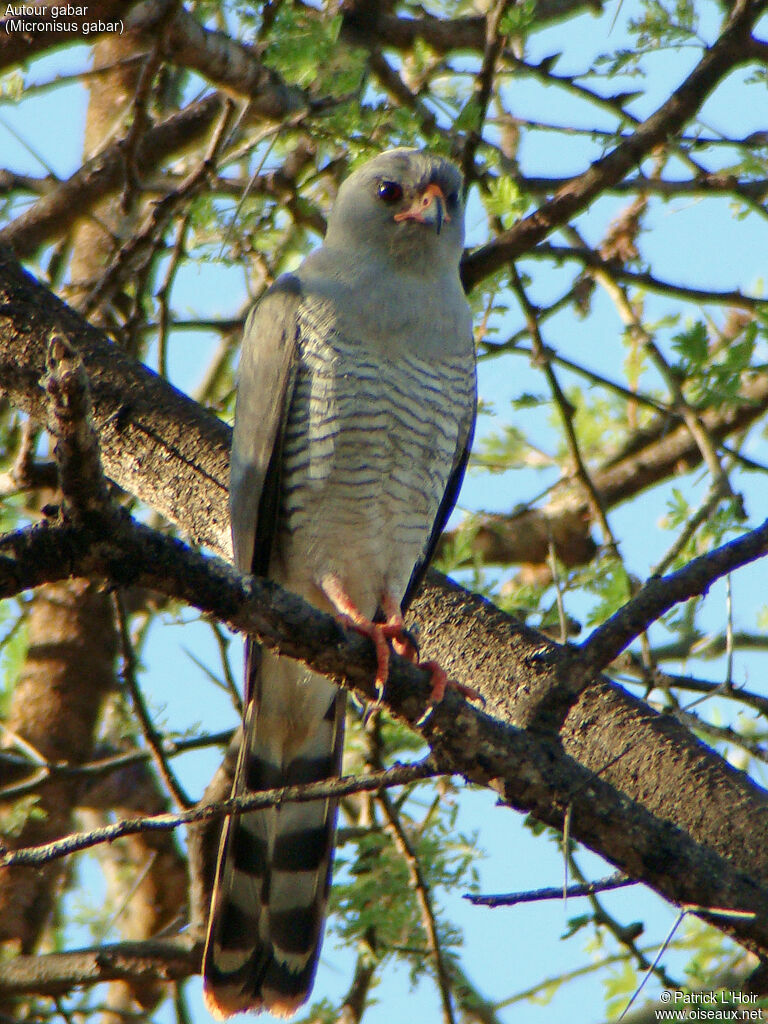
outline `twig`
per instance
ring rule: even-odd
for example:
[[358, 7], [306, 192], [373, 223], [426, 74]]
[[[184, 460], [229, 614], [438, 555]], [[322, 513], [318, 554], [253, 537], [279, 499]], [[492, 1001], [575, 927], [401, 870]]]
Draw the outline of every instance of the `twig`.
[[[719, 459], [714, 441], [707, 430], [702, 418], [685, 399], [679, 379], [667, 362], [652, 336], [643, 325], [628, 296], [625, 288], [618, 285], [609, 270], [593, 270], [594, 277], [601, 283], [616, 305], [623, 322], [643, 347], [665, 382], [672, 399], [671, 405], [674, 412], [682, 418], [695, 441], [713, 478], [713, 485], [722, 496], [733, 496], [733, 492]], [[579, 243], [584, 243], [573, 228], [566, 232], [575, 237]]]
[[360, 1024], [366, 1007], [368, 993], [372, 984], [379, 961], [376, 955], [376, 943], [375, 930], [373, 926], [369, 926], [365, 931], [363, 938], [358, 943], [358, 951], [353, 978], [349, 988], [343, 1000], [337, 1024]]
[[[124, 181], [124, 166], [121, 146], [119, 139], [87, 161], [68, 179], [49, 191], [33, 205], [0, 231], [0, 242], [9, 245], [20, 259], [31, 257], [45, 242], [66, 232], [76, 220], [86, 215], [100, 200], [116, 191]], [[197, 142], [210, 131], [211, 126], [224, 107], [224, 96], [214, 94], [190, 105], [149, 130], [143, 140], [137, 156], [140, 175], [153, 170], [164, 157]]]
[[581, 645], [582, 662], [587, 674], [598, 672], [612, 661], [631, 641], [676, 604], [705, 593], [712, 583], [734, 570], [759, 558], [768, 553], [768, 519], [760, 527], [693, 560], [680, 570], [670, 575], [650, 579], [630, 601], [591, 634]]
[[[135, 749], [81, 764], [55, 763], [43, 761], [37, 766], [34, 776], [21, 782], [0, 788], [0, 801], [10, 801], [36, 792], [50, 781], [64, 779], [81, 779], [87, 782], [98, 779], [105, 775], [151, 759], [153, 753], [148, 749]], [[190, 750], [215, 745], [225, 745], [232, 739], [233, 730], [225, 730], [220, 732], [184, 740], [164, 741], [163, 748], [166, 757], [173, 757]], [[8, 752], [0, 752], [0, 765], [8, 756]], [[16, 767], [25, 768], [25, 761]]]
[[657, 146], [664, 143], [684, 126], [719, 82], [736, 66], [751, 58], [746, 42], [754, 25], [766, 8], [766, 0], [738, 0], [731, 8], [725, 28], [715, 43], [704, 52], [701, 59], [674, 93], [628, 137], [558, 192], [552, 199], [491, 242], [476, 250], [463, 261], [462, 278], [468, 291], [488, 275], [531, 249], [555, 228], [571, 220], [575, 213], [585, 208], [593, 198], [634, 169]]
[[516, 265], [512, 264], [511, 269], [512, 285], [525, 314], [532, 342], [532, 352], [535, 363], [543, 369], [562, 420], [567, 442], [577, 479], [583, 487], [593, 518], [600, 524], [605, 544], [617, 557], [619, 554], [618, 544], [609, 525], [601, 497], [596, 488], [582, 457], [573, 422], [575, 410], [563, 392], [556, 375], [547, 356], [536, 318], [536, 313], [526, 293]]
[[719, 726], [703, 720], [687, 708], [676, 708], [670, 712], [677, 720], [684, 724], [692, 731], [706, 737], [709, 742], [716, 743], [725, 743], [744, 750], [757, 760], [768, 764], [768, 748], [755, 737], [744, 736], [733, 729], [725, 726]]
[[443, 1019], [446, 1024], [455, 1024], [451, 990], [451, 981], [442, 952], [432, 900], [430, 887], [422, 869], [418, 855], [405, 831], [399, 816], [391, 800], [386, 792], [382, 791], [377, 798], [383, 809], [396, 845], [406, 863], [414, 892], [421, 911], [422, 923], [427, 939], [428, 946], [435, 965], [435, 971], [441, 998]]
[[554, 540], [552, 539], [549, 546], [548, 561], [551, 576], [555, 589], [555, 593], [559, 624], [560, 628], [560, 643], [563, 644], [567, 642], [568, 638], [568, 619], [565, 611], [564, 596], [564, 592], [558, 569]]
[[725, 579], [726, 587], [726, 612], [727, 616], [726, 627], [726, 662], [725, 679], [722, 687], [727, 690], [731, 688], [733, 684], [733, 653], [734, 649], [733, 640], [734, 635], [733, 622], [733, 602], [731, 574], [728, 574]]
[[738, 290], [725, 290], [705, 289], [661, 279], [649, 271], [630, 270], [604, 258], [580, 240], [578, 244], [570, 247], [543, 242], [526, 254], [526, 259], [537, 259], [550, 258], [558, 262], [577, 259], [592, 275], [602, 271], [610, 274], [616, 282], [621, 282], [626, 286], [701, 303], [713, 304], [755, 312], [765, 307], [767, 301], [763, 296], [746, 294]]
[[439, 126], [434, 113], [411, 91], [398, 73], [387, 61], [380, 49], [376, 48], [370, 51], [369, 61], [371, 69], [379, 80], [385, 91], [389, 93], [399, 106], [405, 107], [411, 110], [418, 116], [421, 130], [427, 137], [435, 133], [446, 134]]
[[170, 319], [169, 314], [169, 303], [171, 290], [181, 261], [185, 254], [186, 240], [191, 214], [189, 207], [177, 225], [175, 237], [170, 259], [161, 285], [156, 294], [159, 309], [158, 318], [157, 344], [158, 348], [158, 364], [157, 371], [160, 376], [167, 377], [167, 353], [168, 331]]
[[184, 791], [169, 764], [162, 746], [162, 737], [155, 729], [136, 678], [136, 658], [130, 636], [125, 606], [122, 596], [118, 591], [112, 595], [120, 639], [122, 660], [121, 679], [130, 697], [134, 712], [139, 722], [142, 732], [158, 771], [168, 790], [178, 806], [183, 809], [189, 808], [192, 803]]
[[85, 833], [74, 833], [62, 839], [38, 846], [8, 850], [0, 855], [0, 868], [19, 865], [36, 866], [128, 835], [159, 831], [168, 831], [184, 825], [277, 805], [286, 802], [303, 802], [347, 795], [358, 792], [369, 792], [392, 786], [401, 785], [440, 774], [428, 758], [411, 765], [401, 765], [360, 777], [349, 777], [307, 785], [298, 785], [262, 791], [216, 803], [203, 805], [175, 814], [164, 814], [128, 819]]
[[719, 487], [715, 484], [710, 490], [704, 501], [696, 512], [688, 518], [684, 527], [674, 543], [660, 560], [652, 569], [650, 575], [654, 577], [663, 574], [681, 553], [696, 532], [713, 514], [723, 497]]
[[20, 441], [16, 457], [10, 470], [0, 474], [0, 497], [6, 497], [21, 491], [43, 488], [56, 488], [58, 481], [56, 464], [52, 462], [35, 462], [35, 451], [40, 429], [33, 421], [27, 419], [22, 422]]
[[[592, 369], [567, 358], [547, 345], [543, 345], [543, 353], [549, 360], [583, 377], [592, 383], [615, 393], [629, 402], [634, 402], [667, 416], [672, 415], [672, 410], [660, 400], [642, 392], [634, 391]], [[527, 330], [519, 332], [508, 341], [498, 345], [498, 352], [494, 351], [493, 356], [508, 351], [533, 359], [533, 346], [529, 349], [516, 343], [515, 339], [523, 334], [529, 334]], [[539, 310], [538, 320], [542, 320], [542, 313], [549, 313], [550, 307], [545, 310]]]
[[175, 17], [179, 5], [177, 0], [173, 0], [165, 4], [161, 14], [156, 23], [154, 41], [149, 53], [144, 57], [134, 92], [132, 107], [133, 115], [129, 129], [121, 143], [123, 151], [125, 181], [121, 202], [122, 213], [128, 214], [135, 202], [137, 194], [141, 189], [141, 176], [139, 171], [137, 155], [142, 138], [151, 125], [151, 121], [148, 110], [151, 97], [152, 86], [163, 59], [163, 54], [169, 22]]
[[592, 895], [596, 893], [609, 891], [638, 884], [635, 880], [620, 873], [616, 873], [608, 877], [592, 882], [569, 885], [564, 895], [562, 886], [547, 887], [539, 889], [507, 894], [481, 895], [465, 894], [463, 898], [474, 905], [492, 908], [513, 906], [519, 904], [557, 900], [562, 901], [564, 897], [575, 898]]
[[663, 672], [655, 667], [649, 671], [643, 666], [639, 666], [635, 655], [629, 653], [621, 658], [619, 665], [631, 672], [635, 669], [651, 686], [665, 691], [672, 688], [690, 692], [703, 694], [705, 698], [720, 696], [752, 708], [768, 718], [768, 697], [732, 685], [725, 688], [722, 683]]
[[144, 225], [119, 252], [108, 269], [80, 306], [85, 317], [111, 296], [117, 288], [139, 269], [145, 268], [149, 263], [159, 239], [181, 204], [195, 195], [207, 182], [210, 175], [214, 170], [220, 150], [226, 140], [235, 110], [234, 102], [228, 99], [224, 103], [215, 129], [204, 157], [185, 179], [180, 186], [155, 204]]
[[[603, 926], [613, 935], [616, 940], [628, 950], [641, 970], [650, 970], [657, 975], [663, 986], [669, 989], [678, 987], [677, 983], [667, 975], [665, 971], [650, 963], [637, 945], [636, 940], [643, 931], [643, 925], [624, 926], [612, 915], [607, 911], [595, 893], [590, 893], [588, 898], [593, 910], [593, 918], [596, 924]], [[584, 877], [575, 858], [571, 852], [568, 858], [573, 874], [580, 882], [584, 883]]]
[[474, 104], [476, 108], [475, 122], [467, 132], [462, 150], [461, 165], [466, 193], [477, 178], [475, 166], [476, 154], [481, 141], [488, 108], [493, 92], [498, 62], [506, 39], [505, 35], [501, 30], [501, 24], [507, 9], [510, 5], [510, 0], [496, 0], [485, 16], [485, 37], [482, 63], [474, 83], [472, 95], [469, 102]]
[[209, 624], [214, 636], [219, 652], [226, 689], [232, 699], [233, 705], [242, 717], [242, 703], [241, 696], [233, 675], [228, 656], [228, 648], [229, 642], [222, 628], [215, 619], [210, 619]]

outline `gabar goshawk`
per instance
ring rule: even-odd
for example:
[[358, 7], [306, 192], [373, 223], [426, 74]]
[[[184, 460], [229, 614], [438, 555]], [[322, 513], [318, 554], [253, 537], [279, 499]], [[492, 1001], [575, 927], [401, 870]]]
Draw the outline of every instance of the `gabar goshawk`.
[[[402, 615], [422, 577], [458, 495], [466, 464], [476, 413], [476, 368], [470, 313], [458, 275], [464, 235], [461, 174], [450, 160], [418, 150], [396, 149], [381, 154], [354, 171], [340, 187], [323, 244], [293, 273], [279, 278], [249, 315], [244, 332], [233, 440], [230, 501], [235, 564], [241, 572], [264, 575], [372, 638], [377, 650], [377, 683], [386, 683], [390, 641], [396, 651], [417, 658]], [[332, 799], [278, 806], [229, 818], [223, 828], [203, 967], [206, 1004], [218, 1018], [249, 1009], [290, 1017], [309, 996], [317, 967], [330, 881], [337, 805]], [[296, 662], [275, 655], [247, 640], [243, 737], [232, 795], [332, 778], [340, 774], [346, 699], [335, 685]], [[430, 662], [436, 700], [445, 688], [445, 673]]]

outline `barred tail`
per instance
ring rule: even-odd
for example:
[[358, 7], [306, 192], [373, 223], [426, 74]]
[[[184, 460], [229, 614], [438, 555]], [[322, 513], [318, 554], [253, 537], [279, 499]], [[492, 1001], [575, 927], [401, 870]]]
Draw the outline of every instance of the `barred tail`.
[[[220, 844], [203, 965], [204, 991], [207, 1008], [216, 1018], [226, 1018], [237, 1012], [266, 1010], [276, 1016], [291, 1017], [309, 996], [318, 964], [332, 867], [337, 801], [330, 799], [305, 803], [290, 803], [226, 820]], [[284, 759], [275, 751], [274, 732], [259, 721], [260, 685], [251, 686], [245, 713], [243, 737], [232, 794], [323, 780], [340, 774], [343, 741], [345, 696], [341, 691], [331, 692], [323, 679], [320, 699], [330, 701], [310, 735]]]

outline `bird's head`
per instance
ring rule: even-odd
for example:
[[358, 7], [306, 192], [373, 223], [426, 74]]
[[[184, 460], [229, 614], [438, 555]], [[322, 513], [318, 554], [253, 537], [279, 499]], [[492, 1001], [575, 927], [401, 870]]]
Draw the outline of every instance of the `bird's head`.
[[413, 149], [393, 149], [380, 154], [354, 171], [342, 184], [328, 222], [325, 246], [360, 253], [373, 249], [378, 254], [389, 253], [400, 265], [419, 264], [458, 267], [464, 240], [464, 214], [462, 202], [462, 177], [456, 165], [444, 157]]

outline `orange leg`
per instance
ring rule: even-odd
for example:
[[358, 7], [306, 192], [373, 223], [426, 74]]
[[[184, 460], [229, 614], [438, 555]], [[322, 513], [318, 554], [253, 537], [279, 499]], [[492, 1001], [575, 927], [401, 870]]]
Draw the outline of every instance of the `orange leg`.
[[346, 626], [370, 638], [374, 644], [377, 658], [377, 671], [375, 681], [376, 690], [381, 694], [386, 684], [389, 672], [390, 651], [387, 641], [396, 635], [386, 623], [375, 623], [361, 613], [348, 596], [339, 578], [333, 574], [323, 578], [321, 585], [324, 592], [337, 610], [340, 621]]
[[399, 606], [389, 593], [382, 595], [382, 609], [387, 617], [387, 626], [397, 630], [398, 634], [393, 634], [393, 646], [396, 652], [430, 673], [432, 685], [430, 703], [439, 703], [443, 698], [447, 688], [455, 689], [467, 699], [483, 700], [482, 696], [473, 688], [449, 679], [444, 669], [434, 660], [420, 661], [416, 648], [405, 630], [404, 622]]
[[382, 693], [388, 678], [390, 657], [389, 640], [396, 652], [415, 664], [430, 671], [432, 685], [430, 703], [441, 702], [448, 687], [454, 688], [470, 699], [476, 699], [480, 696], [471, 688], [449, 680], [446, 673], [436, 661], [420, 661], [416, 647], [406, 631], [399, 604], [389, 592], [382, 593], [381, 604], [386, 619], [385, 623], [375, 623], [361, 613], [348, 596], [340, 579], [333, 574], [322, 580], [322, 589], [335, 607], [343, 624], [370, 638], [376, 647], [377, 669], [375, 684], [378, 692]]

